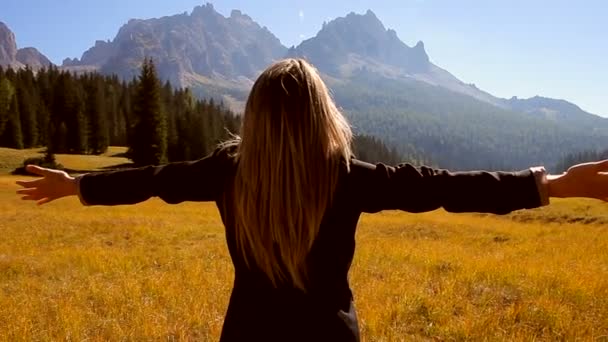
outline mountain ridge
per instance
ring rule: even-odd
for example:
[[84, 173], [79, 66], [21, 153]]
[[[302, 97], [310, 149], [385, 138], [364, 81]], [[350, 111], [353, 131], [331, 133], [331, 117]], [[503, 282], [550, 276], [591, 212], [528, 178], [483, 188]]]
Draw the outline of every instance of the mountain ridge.
[[287, 49], [267, 28], [261, 26], [239, 10], [233, 10], [227, 18], [216, 12], [212, 4], [195, 7], [190, 14], [186, 13], [150, 19], [132, 19], [120, 28], [118, 33], [112, 41], [97, 41], [93, 47], [84, 52], [81, 58], [64, 61], [63, 66], [68, 70], [78, 67], [101, 71], [103, 73], [115, 73], [126, 79], [130, 78], [138, 74], [139, 64], [145, 57], [152, 57], [156, 64], [161, 77], [180, 87], [190, 86], [198, 81], [205, 84], [212, 80], [230, 83], [238, 88], [238, 82], [244, 81], [250, 86], [258, 71], [285, 53]]
[[[103, 73], [116, 73], [127, 80], [137, 74], [138, 64], [143, 59], [142, 52], [146, 52], [149, 57], [157, 57], [158, 68], [162, 78], [170, 81], [177, 86], [187, 86], [195, 88], [202, 85], [226, 92], [242, 101], [259, 72], [274, 60], [286, 57], [308, 57], [323, 72], [332, 77], [339, 72], [334, 65], [328, 65], [336, 56], [322, 60], [316, 56], [307, 55], [307, 45], [325, 39], [326, 32], [347, 22], [352, 29], [354, 20], [370, 34], [389, 43], [389, 49], [374, 52], [383, 54], [379, 60], [384, 64], [377, 71], [386, 71], [386, 65], [405, 69], [405, 76], [433, 85], [437, 85], [491, 104], [504, 109], [518, 110], [510, 100], [497, 97], [470, 84], [463, 82], [443, 68], [431, 63], [423, 42], [419, 41], [412, 47], [408, 46], [399, 39], [396, 31], [386, 27], [371, 9], [362, 14], [352, 12], [324, 23], [316, 36], [303, 41], [297, 46], [286, 48], [266, 27], [262, 26], [238, 9], [233, 9], [228, 16], [224, 16], [215, 10], [211, 3], [196, 7], [191, 12], [149, 19], [131, 19], [121, 27], [113, 41], [96, 41], [94, 46], [84, 52], [80, 59], [65, 59], [62, 66], [68, 70], [77, 71], [99, 71]], [[192, 58], [180, 64], [178, 56], [173, 56], [173, 63], [149, 46], [129, 46], [127, 36], [137, 31], [136, 26], [154, 22], [159, 23], [171, 22], [175, 24], [182, 20], [194, 17], [207, 19], [211, 23], [223, 20], [231, 20], [235, 27], [245, 24], [252, 25], [270, 35], [275, 41], [275, 48], [262, 59], [263, 63], [254, 63], [240, 72], [229, 71], [227, 67], [219, 68], [215, 65], [199, 66], [192, 66]], [[114, 56], [121, 49], [140, 50], [135, 61], [130, 55]], [[352, 57], [345, 54], [341, 58], [350, 58], [359, 64], [374, 64], [367, 58]], [[251, 58], [249, 54], [240, 54], [239, 62]], [[341, 51], [335, 44], [324, 48], [336, 51]], [[205, 33], [203, 40], [209, 39]], [[216, 94], [198, 94], [202, 95], [218, 95]]]

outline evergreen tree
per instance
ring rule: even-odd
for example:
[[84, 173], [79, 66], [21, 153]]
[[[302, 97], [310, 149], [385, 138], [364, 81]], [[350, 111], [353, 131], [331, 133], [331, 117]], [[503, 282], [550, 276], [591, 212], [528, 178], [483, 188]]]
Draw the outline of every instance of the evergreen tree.
[[146, 59], [143, 64], [134, 101], [134, 109], [133, 113], [134, 125], [134, 129], [129, 140], [129, 149], [128, 154], [135, 164], [141, 165], [158, 164], [167, 162], [167, 127], [165, 114], [162, 107], [160, 83], [152, 59]]
[[36, 112], [36, 121], [38, 129], [38, 145], [44, 146], [48, 146], [49, 142], [49, 137], [51, 117], [51, 108], [53, 96], [50, 81], [51, 76], [50, 76], [54, 69], [52, 68], [39, 70], [36, 75], [35, 82], [37, 91], [36, 96], [37, 99], [35, 108]]
[[2, 77], [0, 80], [0, 136], [3, 133], [7, 122], [9, 118], [9, 111], [12, 100], [14, 96], [14, 89], [10, 81], [6, 78]]
[[57, 153], [86, 153], [87, 149], [87, 121], [84, 112], [84, 102], [81, 94], [79, 90], [79, 84], [76, 84], [69, 73], [61, 73], [55, 83], [55, 87], [53, 94], [51, 117], [51, 132], [49, 146], [52, 146], [52, 152]]
[[109, 136], [107, 119], [106, 114], [106, 108], [104, 86], [101, 80], [97, 76], [91, 80], [91, 84], [89, 87], [87, 97], [87, 113], [89, 117], [89, 141], [88, 148], [92, 154], [101, 154], [106, 151], [109, 143]]
[[20, 84], [18, 90], [17, 88], [18, 108], [20, 113], [23, 138], [23, 144], [25, 148], [30, 148], [38, 146], [38, 128], [37, 123], [36, 102], [35, 98], [28, 89], [33, 89]]
[[19, 111], [19, 107], [16, 96], [13, 96], [9, 107], [8, 114], [8, 119], [3, 133], [0, 139], [2, 145], [10, 148], [19, 149], [23, 149], [23, 141], [22, 137], [20, 115]]

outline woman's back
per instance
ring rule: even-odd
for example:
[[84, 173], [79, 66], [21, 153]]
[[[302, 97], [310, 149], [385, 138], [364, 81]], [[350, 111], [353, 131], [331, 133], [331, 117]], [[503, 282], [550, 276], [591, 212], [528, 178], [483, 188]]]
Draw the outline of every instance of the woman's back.
[[156, 195], [170, 204], [185, 201], [216, 201], [225, 226], [227, 243], [235, 268], [235, 280], [221, 341], [261, 340], [318, 341], [357, 341], [359, 333], [348, 280], [348, 272], [354, 255], [356, 226], [361, 213], [371, 213], [388, 209], [398, 209], [414, 212], [427, 211], [442, 207], [454, 212], [475, 211], [503, 214], [513, 210], [540, 206], [541, 202], [534, 173], [530, 170], [512, 173], [486, 172], [453, 173], [429, 168], [416, 168], [408, 164], [392, 167], [381, 164], [374, 165], [353, 159], [342, 165], [332, 203], [327, 209], [312, 247], [306, 258], [307, 283], [305, 291], [288, 282], [273, 284], [266, 273], [253, 265], [247, 265], [237, 243], [234, 230], [234, 214], [231, 209], [235, 173], [238, 165], [233, 146], [218, 149], [212, 155], [195, 162], [176, 163], [162, 166], [86, 175], [80, 179], [81, 199], [89, 205], [132, 204]]

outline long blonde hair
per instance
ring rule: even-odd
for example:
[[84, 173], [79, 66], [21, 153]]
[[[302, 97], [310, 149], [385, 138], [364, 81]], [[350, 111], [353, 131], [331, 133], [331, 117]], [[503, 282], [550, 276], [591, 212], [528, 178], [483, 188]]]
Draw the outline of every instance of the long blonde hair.
[[267, 275], [274, 286], [287, 283], [305, 291], [307, 282], [306, 259], [316, 238], [325, 213], [331, 203], [338, 180], [340, 164], [345, 160], [347, 168], [351, 155], [352, 131], [347, 121], [333, 102], [326, 86], [313, 66], [301, 59], [286, 59], [273, 64], [261, 74], [255, 83], [247, 100], [236, 154], [238, 163], [235, 179], [233, 208], [237, 246], [248, 267], [255, 266]]

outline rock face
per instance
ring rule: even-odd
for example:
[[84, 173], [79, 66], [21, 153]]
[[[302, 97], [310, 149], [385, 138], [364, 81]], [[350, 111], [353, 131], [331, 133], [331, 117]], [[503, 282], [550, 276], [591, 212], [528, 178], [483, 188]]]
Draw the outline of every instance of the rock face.
[[141, 20], [132, 19], [120, 29], [116, 37], [111, 42], [97, 41], [95, 46], [85, 52], [80, 60], [65, 60], [64, 67], [91, 66], [105, 73], [114, 73], [123, 78], [128, 79], [138, 74], [140, 65], [145, 57], [151, 57], [156, 64], [160, 77], [179, 86], [191, 86], [198, 82], [204, 82], [208, 80], [229, 81], [241, 78], [252, 79], [264, 68], [273, 61], [284, 56], [287, 50], [268, 29], [259, 25], [248, 16], [235, 9], [228, 18], [216, 12], [211, 4], [195, 7], [191, 14], [186, 13], [157, 19]]
[[0, 65], [4, 66], [19, 67], [23, 66], [17, 61], [17, 47], [14, 33], [7, 27], [4, 23], [0, 22]]
[[36, 49], [32, 47], [17, 49], [17, 47], [14, 33], [4, 23], [0, 22], [0, 66], [16, 68], [20, 68], [26, 65], [30, 66], [34, 71], [44, 67], [47, 67], [52, 64], [49, 59], [42, 54]]

